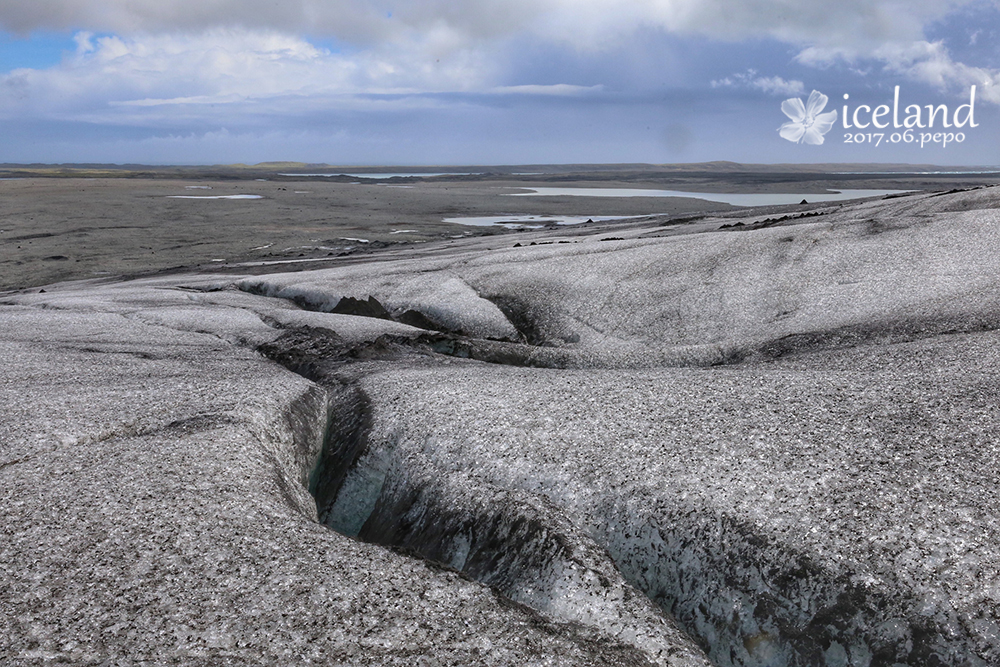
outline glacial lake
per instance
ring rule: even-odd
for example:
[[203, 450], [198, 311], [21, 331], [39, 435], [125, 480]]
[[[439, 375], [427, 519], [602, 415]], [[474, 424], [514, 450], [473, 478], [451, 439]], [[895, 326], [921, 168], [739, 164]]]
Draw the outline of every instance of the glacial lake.
[[795, 193], [791, 194], [775, 193], [711, 193], [667, 190], [622, 188], [586, 188], [532, 187], [528, 193], [512, 193], [508, 196], [574, 196], [597, 197], [678, 197], [693, 198], [739, 206], [755, 206], [797, 204], [804, 199], [809, 203], [826, 202], [913, 192], [906, 190], [888, 190], [848, 189], [821, 194], [811, 193]]
[[513, 229], [518, 228], [538, 229], [552, 223], [559, 225], [572, 225], [579, 224], [589, 221], [600, 221], [617, 220], [643, 216], [556, 216], [534, 215], [509, 215], [505, 216], [457, 217], [443, 219], [443, 222], [472, 226], [491, 226], [498, 225]]
[[254, 200], [264, 198], [260, 195], [250, 194], [235, 194], [231, 195], [218, 195], [212, 196], [190, 195], [177, 195], [167, 196], [167, 198], [186, 199], [211, 200], [219, 200], [223, 199], [228, 200]]
[[347, 173], [340, 172], [336, 173], [281, 173], [280, 176], [293, 177], [332, 177], [343, 176], [355, 178], [378, 179], [387, 179], [397, 177], [421, 177], [478, 175], [482, 172], [449, 172], [427, 173], [397, 172], [399, 173]]

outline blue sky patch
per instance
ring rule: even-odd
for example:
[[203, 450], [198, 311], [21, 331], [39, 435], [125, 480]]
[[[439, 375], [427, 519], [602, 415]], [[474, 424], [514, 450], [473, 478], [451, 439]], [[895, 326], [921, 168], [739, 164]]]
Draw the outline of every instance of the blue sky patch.
[[54, 33], [49, 32], [35, 33], [27, 37], [19, 37], [0, 31], [0, 72], [5, 73], [18, 68], [44, 69], [59, 64], [66, 53], [75, 51], [76, 47], [72, 34]]

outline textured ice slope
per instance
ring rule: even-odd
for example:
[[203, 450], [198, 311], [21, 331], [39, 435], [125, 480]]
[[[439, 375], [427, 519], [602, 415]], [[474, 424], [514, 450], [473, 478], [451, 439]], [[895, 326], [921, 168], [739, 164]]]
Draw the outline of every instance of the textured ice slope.
[[[361, 535], [367, 538], [425, 549], [440, 560], [486, 547], [495, 539], [486, 520], [467, 525], [446, 518], [469, 497], [490, 498], [498, 488], [545, 499], [612, 553], [621, 571], [708, 643], [716, 665], [932, 664], [985, 665], [997, 662], [1000, 564], [997, 471], [1000, 466], [1000, 436], [998, 336], [993, 332], [946, 340], [939, 338], [856, 351], [848, 358], [823, 353], [800, 363], [784, 362], [755, 368], [671, 369], [645, 372], [467, 368], [429, 371], [368, 368], [360, 384], [374, 406], [368, 448], [391, 452], [380, 456], [387, 477]], [[495, 504], [520, 513], [509, 499]], [[515, 551], [521, 535], [500, 551]]]
[[[459, 362], [432, 369], [413, 361], [335, 370], [353, 380], [366, 401], [366, 432], [353, 435], [353, 470], [326, 492], [324, 518], [371, 540], [404, 546], [477, 575], [468, 554], [527, 552], [513, 569], [529, 582], [503, 581], [501, 590], [512, 597], [535, 595], [532, 583], [542, 577], [554, 592], [562, 575], [549, 565], [574, 560], [565, 549], [532, 561], [547, 539], [543, 531], [508, 531], [506, 524], [531, 524], [537, 512], [524, 493], [557, 512], [550, 525], [565, 521], [609, 551], [621, 573], [698, 635], [718, 665], [988, 665], [1000, 661], [997, 495], [996, 337], [1000, 267], [996, 189], [843, 206], [802, 224], [658, 239], [533, 247], [370, 266], [372, 274], [405, 281], [407, 265], [425, 281], [459, 277], [519, 325], [523, 365], [570, 366], [586, 371], [509, 369]], [[321, 293], [341, 278], [335, 269], [307, 277]], [[575, 588], [595, 600], [613, 589], [592, 583]], [[303, 277], [287, 275], [265, 278], [288, 286]], [[467, 499], [495, 498], [484, 510]], [[721, 363], [715, 368], [652, 368]], [[541, 595], [534, 606], [558, 605]]]
[[[242, 286], [281, 296], [305, 295], [317, 308], [333, 308], [341, 296], [375, 297], [398, 312], [413, 308], [435, 319], [448, 312], [448, 328], [481, 337], [506, 338], [560, 348], [549, 355], [554, 365], [607, 366], [713, 363], [760, 352], [770, 354], [826, 341], [833, 343], [943, 331], [991, 328], [1000, 323], [1000, 267], [993, 249], [1000, 247], [996, 188], [963, 193], [916, 196], [820, 209], [824, 213], [794, 225], [781, 225], [755, 230], [604, 242], [598, 237], [574, 238], [575, 243], [454, 253], [445, 257], [381, 262], [298, 274], [282, 274], [245, 280]], [[521, 331], [514, 335], [501, 323], [495, 303]], [[444, 293], [462, 295], [442, 303]]]
[[[355, 664], [706, 664], [666, 611], [723, 667], [982, 666], [1000, 663], [1000, 527], [996, 518], [998, 451], [999, 196], [986, 190], [833, 206], [797, 223], [658, 238], [655, 227], [622, 227], [628, 242], [573, 235], [569, 243], [513, 248], [501, 237], [440, 252], [312, 272], [249, 277], [175, 277], [113, 285], [77, 284], [0, 298], [3, 394], [1, 482], [5, 538], [0, 544], [1, 652], [25, 662], [166, 659], [181, 661]], [[443, 564], [433, 567], [322, 527], [327, 526]]]
[[[0, 487], [0, 655], [4, 664], [94, 664], [557, 665], [647, 665], [640, 652], [592, 629], [551, 623], [456, 574], [340, 535], [317, 523], [314, 500], [307, 494], [308, 476], [322, 445], [332, 393], [262, 358], [251, 348], [282, 333], [263, 321], [286, 316], [284, 304], [235, 292], [210, 294], [174, 289], [163, 282], [53, 290], [0, 306]], [[344, 316], [330, 316], [347, 335], [364, 338], [362, 327], [341, 327]], [[306, 312], [318, 326], [325, 316]], [[675, 664], [704, 664], [696, 659]]]

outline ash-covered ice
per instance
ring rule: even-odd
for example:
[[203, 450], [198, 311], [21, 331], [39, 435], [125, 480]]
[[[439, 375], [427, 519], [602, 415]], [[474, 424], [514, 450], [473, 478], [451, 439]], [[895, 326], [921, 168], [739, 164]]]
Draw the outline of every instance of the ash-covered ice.
[[990, 189], [817, 207], [813, 215], [734, 227], [700, 222], [700, 233], [663, 236], [653, 223], [626, 223], [613, 243], [577, 233], [574, 243], [513, 247], [502, 237], [413, 256], [308, 272], [241, 277], [178, 276], [110, 284], [67, 284], [1, 298], [2, 396], [0, 483], [5, 533], [0, 545], [0, 653], [22, 663], [178, 662], [196, 664], [505, 664], [984, 667], [1000, 662], [999, 438], [1000, 194]]

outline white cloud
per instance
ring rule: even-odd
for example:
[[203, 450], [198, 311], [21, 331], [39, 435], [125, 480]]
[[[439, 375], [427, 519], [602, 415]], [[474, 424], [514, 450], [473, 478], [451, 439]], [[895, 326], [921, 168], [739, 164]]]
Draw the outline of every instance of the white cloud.
[[[976, 83], [980, 99], [1000, 102], [999, 73], [957, 62], [940, 43], [927, 40], [925, 27], [972, 0], [844, 0], [834, 8], [823, 0], [282, 0], [0, 0], [0, 31], [75, 30], [76, 50], [55, 67], [0, 72], [0, 118], [81, 122], [141, 129], [128, 136], [158, 135], [142, 148], [178, 156], [198, 145], [234, 151], [242, 143], [265, 146], [280, 155], [284, 137], [292, 135], [304, 154], [323, 132], [369, 123], [389, 160], [412, 135], [426, 140], [414, 156], [433, 146], [468, 146], [471, 142], [498, 143], [485, 118], [505, 118], [513, 137], [526, 137], [522, 149], [538, 139], [523, 132], [547, 117], [536, 110], [543, 104], [560, 111], [554, 126], [595, 127], [594, 117], [608, 127], [628, 126], [615, 117], [626, 110], [645, 120], [634, 125], [649, 132], [635, 146], [651, 145], [647, 136], [668, 136], [671, 152], [702, 140], [696, 121], [670, 118], [677, 131], [663, 132], [643, 114], [685, 112], [699, 91], [660, 95], [718, 75], [724, 58], [731, 59], [723, 73], [753, 64], [768, 74], [749, 70], [712, 81], [715, 88], [737, 88], [780, 97], [802, 96], [807, 90], [801, 67], [841, 67], [824, 78], [917, 80], [958, 92]], [[414, 111], [424, 125], [406, 125], [408, 131], [384, 129], [383, 121], [407, 123], [400, 111]], [[774, 40], [799, 53], [792, 78], [785, 53], [775, 55]], [[531, 95], [531, 111], [508, 111]], [[462, 136], [455, 118], [475, 128]], [[422, 128], [432, 126], [440, 133], [433, 141]], [[575, 103], [601, 97], [602, 104]], [[226, 126], [232, 134], [210, 134]], [[365, 138], [366, 152], [376, 139]]]
[[0, 29], [21, 33], [43, 30], [83, 30], [129, 35], [169, 32], [200, 32], [215, 28], [236, 28], [331, 36], [355, 46], [413, 41], [417, 37], [428, 42], [437, 42], [444, 48], [469, 45], [470, 40], [508, 33], [523, 27], [540, 5], [534, 0], [478, 0], [471, 2], [387, 0], [229, 0], [50, 0], [5, 0], [0, 6]]
[[824, 0], [636, 0], [626, 3], [615, 0], [541, 0], [545, 30], [556, 36], [584, 43], [625, 37], [638, 27], [650, 27], [670, 32], [699, 35], [726, 40], [769, 37], [794, 44], [849, 48], [866, 52], [886, 41], [918, 39], [923, 35], [923, 25], [944, 15], [954, 7], [975, 0], [842, 0], [834, 7]]
[[838, 62], [843, 62], [854, 63], [858, 58], [859, 54], [852, 49], [842, 47], [810, 46], [802, 50], [796, 55], [795, 60], [801, 64], [812, 67], [817, 67], [822, 68], [830, 66]]
[[890, 44], [879, 49], [875, 55], [884, 62], [887, 70], [901, 74], [911, 79], [923, 82], [944, 90], [967, 92], [971, 85], [976, 85], [979, 99], [1000, 104], [1000, 71], [966, 65], [953, 60], [942, 42], [919, 41], [906, 45]]
[[0, 28], [21, 33], [39, 30], [87, 30], [125, 35], [183, 31], [197, 32], [222, 27], [327, 35], [358, 46], [423, 40], [443, 50], [468, 47], [478, 41], [524, 32], [584, 46], [612, 42], [626, 37], [640, 27], [726, 39], [769, 36], [792, 43], [869, 50], [885, 42], [921, 39], [924, 25], [973, 0], [842, 0], [834, 8], [825, 0], [637, 0], [625, 3], [618, 0], [421, 0], [285, 0], [211, 0], [5, 0], [0, 6]]
[[778, 76], [765, 77], [757, 75], [756, 70], [749, 70], [744, 73], [737, 73], [725, 78], [711, 81], [711, 87], [716, 88], [730, 87], [735, 88], [754, 88], [773, 95], [802, 95], [805, 90], [804, 82], [797, 80], [786, 80]]
[[753, 86], [765, 92], [778, 95], [798, 95], [804, 93], [805, 89], [803, 82], [796, 80], [785, 80], [777, 76], [771, 77], [763, 77], [756, 79], [752, 82]]
[[488, 92], [496, 94], [512, 94], [558, 96], [563, 97], [578, 96], [599, 93], [604, 90], [604, 85], [585, 86], [566, 84], [554, 84], [552, 85], [525, 85], [501, 86], [493, 88]]
[[[911, 42], [890, 42], [880, 46], [867, 55], [868, 59], [881, 63], [883, 71], [898, 75], [906, 79], [931, 85], [942, 90], [967, 94], [970, 85], [976, 85], [979, 99], [1000, 104], [1000, 71], [987, 68], [970, 66], [954, 60], [942, 41], [915, 40]], [[856, 63], [861, 59], [857, 53], [846, 49], [828, 49], [814, 47], [803, 50], [796, 59], [803, 64], [821, 67], [826, 67], [838, 62]]]
[[[728, 40], [772, 38], [797, 46], [799, 63], [815, 66], [872, 56], [887, 44], [908, 45], [924, 40], [924, 27], [956, 8], [977, 0], [842, 0], [834, 10], [826, 0], [583, 0], [303, 0], [45, 0], [4, 0], [0, 5], [0, 29], [25, 32], [36, 30], [79, 30], [77, 58], [91, 54], [94, 62], [125, 58], [146, 65], [150, 58], [178, 61], [184, 48], [210, 66], [220, 66], [227, 76], [240, 77], [239, 66], [217, 53], [244, 49], [251, 55], [243, 60], [274, 74], [279, 69], [256, 56], [264, 52], [282, 63], [311, 61], [336, 83], [367, 87], [359, 83], [368, 76], [368, 85], [427, 90], [461, 87], [460, 76], [468, 77], [471, 89], [479, 88], [503, 65], [505, 40], [517, 37], [560, 44], [572, 50], [614, 49], [623, 46], [640, 30]], [[329, 36], [345, 47], [344, 53], [317, 55], [307, 41], [289, 35]], [[773, 78], [756, 86], [775, 93], [796, 92], [796, 82]], [[198, 95], [182, 92], [148, 99], [192, 98]], [[216, 59], [206, 52], [211, 41], [217, 42]], [[125, 75], [124, 68], [113, 68], [105, 75]], [[248, 70], [249, 80], [256, 85], [261, 77]], [[115, 36], [94, 37], [93, 33]]]
[[[81, 33], [76, 36], [77, 51], [58, 66], [44, 70], [21, 69], [0, 76], [0, 108], [10, 115], [33, 115], [96, 121], [116, 119], [138, 122], [156, 117], [149, 110], [165, 106], [163, 113], [178, 113], [178, 107], [200, 107], [205, 114], [210, 107], [243, 106], [246, 113], [282, 111], [285, 115], [306, 112], [335, 98], [362, 95], [388, 95], [464, 91], [487, 91], [494, 85], [490, 77], [491, 68], [479, 52], [457, 51], [444, 58], [432, 58], [418, 45], [338, 54], [317, 47], [302, 38], [269, 31], [217, 29], [197, 34], [140, 35], [128, 38]], [[276, 100], [297, 97], [299, 102], [282, 109]], [[556, 87], [547, 94], [569, 92]]]

